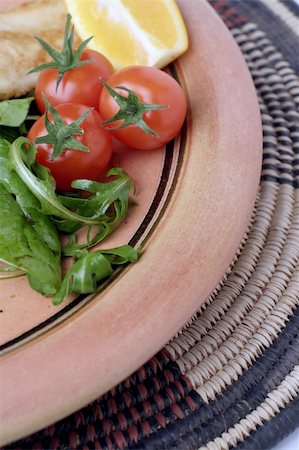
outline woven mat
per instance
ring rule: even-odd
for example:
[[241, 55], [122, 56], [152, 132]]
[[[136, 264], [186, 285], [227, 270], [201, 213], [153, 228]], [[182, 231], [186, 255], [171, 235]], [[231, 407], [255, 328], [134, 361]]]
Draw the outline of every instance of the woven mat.
[[168, 345], [137, 372], [103, 397], [63, 420], [27, 438], [6, 447], [6, 449], [158, 449], [207, 449], [211, 450], [232, 449], [269, 449], [299, 426], [299, 177], [299, 78], [299, 8], [294, 0], [246, 0], [232, 1], [214, 0], [210, 2], [226, 23], [243, 53], [255, 83], [261, 109], [264, 133], [264, 160], [259, 192], [251, 222], [237, 254], [223, 280], [208, 301]]

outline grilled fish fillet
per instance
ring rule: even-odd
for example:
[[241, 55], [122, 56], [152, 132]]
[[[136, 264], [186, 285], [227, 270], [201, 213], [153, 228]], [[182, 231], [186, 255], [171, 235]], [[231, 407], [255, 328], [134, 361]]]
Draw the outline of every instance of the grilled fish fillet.
[[32, 0], [26, 3], [10, 9], [0, 11], [0, 100], [21, 96], [27, 93], [34, 88], [38, 73], [27, 75], [28, 71], [37, 66], [48, 61], [49, 57], [39, 44], [34, 38], [34, 35], [38, 35], [45, 40], [51, 45], [58, 49], [62, 48], [63, 35], [66, 18], [66, 10], [63, 0]]

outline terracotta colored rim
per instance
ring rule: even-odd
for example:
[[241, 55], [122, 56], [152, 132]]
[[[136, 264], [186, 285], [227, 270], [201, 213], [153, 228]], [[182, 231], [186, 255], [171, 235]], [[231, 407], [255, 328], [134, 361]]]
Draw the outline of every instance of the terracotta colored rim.
[[208, 5], [200, 1], [178, 2], [185, 18], [190, 36], [190, 51], [174, 65], [188, 97], [189, 107], [183, 157], [162, 213], [144, 244], [144, 254], [138, 263], [125, 269], [97, 295], [55, 326], [3, 356], [1, 366], [1, 443], [5, 443], [31, 433], [67, 415], [99, 396], [138, 368], [163, 346], [190, 317], [210, 294], [231, 262], [249, 221], [259, 183], [262, 148], [262, 139], [259, 109], [253, 84], [240, 52], [226, 28]]

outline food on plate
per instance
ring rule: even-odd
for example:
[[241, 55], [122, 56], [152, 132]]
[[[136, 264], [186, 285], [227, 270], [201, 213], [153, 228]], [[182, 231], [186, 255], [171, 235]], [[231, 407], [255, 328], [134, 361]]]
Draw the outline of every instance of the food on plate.
[[[132, 181], [122, 169], [114, 168], [107, 174], [113, 178], [111, 182], [101, 183], [89, 180], [78, 180], [74, 183], [75, 187], [89, 194], [86, 198], [79, 196], [75, 197], [59, 196], [55, 190], [55, 183], [47, 168], [37, 163], [35, 159], [36, 148], [26, 137], [19, 137], [11, 144], [4, 139], [0, 140], [0, 198], [1, 202], [0, 215], [0, 261], [5, 265], [1, 267], [1, 277], [16, 275], [26, 274], [31, 287], [44, 295], [53, 296], [53, 304], [60, 304], [70, 292], [87, 293], [94, 291], [98, 281], [112, 273], [113, 267], [135, 261], [139, 258], [140, 250], [126, 245], [114, 249], [96, 250], [94, 257], [87, 250], [105, 239], [125, 218], [128, 210], [129, 194], [133, 186]], [[75, 262], [62, 281], [61, 274], [61, 255], [72, 256]], [[84, 242], [77, 240], [77, 231], [87, 226]], [[65, 240], [61, 245], [58, 233], [65, 233]]]
[[[135, 183], [121, 167], [113, 167], [113, 154], [116, 138], [128, 148], [151, 150], [161, 147], [177, 135], [184, 121], [186, 113], [186, 98], [180, 85], [166, 72], [154, 67], [135, 65], [115, 71], [110, 61], [96, 50], [86, 49], [91, 39], [75, 43], [75, 34], [70, 15], [65, 13], [54, 2], [54, 8], [58, 16], [64, 15], [66, 23], [60, 52], [40, 36], [31, 36], [52, 58], [30, 70], [27, 76], [37, 76], [34, 92], [17, 99], [1, 100], [0, 105], [0, 265], [0, 278], [25, 274], [31, 287], [45, 296], [51, 296], [54, 304], [59, 304], [72, 293], [84, 294], [94, 292], [100, 280], [111, 275], [117, 266], [137, 261], [142, 250], [126, 244], [116, 248], [104, 249], [96, 247], [126, 219]], [[50, 14], [52, 6], [45, 0], [29, 1], [17, 11], [25, 11], [28, 23], [24, 30], [30, 34], [41, 12]], [[5, 90], [10, 96], [28, 92], [30, 83], [23, 83], [21, 78], [15, 87]], [[172, 0], [162, 0], [160, 6], [168, 10], [172, 20], [180, 18]], [[61, 270], [61, 259], [65, 257], [70, 257], [72, 264], [66, 272]], [[6, 26], [14, 23], [12, 10], [4, 13]], [[115, 3], [115, 8], [132, 7], [130, 0]], [[145, 7], [153, 12], [146, 0]], [[12, 29], [18, 29], [17, 25], [11, 25]]]
[[77, 179], [87, 179], [96, 181], [104, 178], [108, 170], [112, 155], [112, 139], [110, 134], [101, 124], [102, 119], [99, 113], [82, 104], [70, 103], [62, 104], [55, 109], [48, 102], [48, 108], [46, 114], [41, 116], [32, 126], [27, 136], [30, 141], [36, 143], [37, 152], [36, 157], [36, 161], [49, 168], [56, 183], [56, 189], [61, 192], [72, 190], [72, 182]]
[[188, 46], [188, 37], [184, 22], [175, 0], [115, 0], [111, 1], [103, 0], [65, 0], [68, 10], [72, 16], [77, 32], [83, 41], [93, 35], [93, 39], [88, 43], [89, 47], [103, 53], [111, 62], [115, 69], [135, 64], [153, 66], [160, 68], [165, 66], [185, 52]]
[[67, 15], [63, 44], [61, 51], [56, 50], [45, 41], [37, 36], [36, 38], [46, 52], [50, 55], [51, 59], [49, 63], [35, 67], [30, 73], [41, 72], [35, 87], [35, 99], [38, 107], [41, 112], [45, 112], [46, 107], [43, 101], [43, 95], [45, 95], [50, 103], [54, 106], [64, 103], [81, 103], [94, 108], [98, 109], [98, 100], [102, 87], [99, 78], [107, 79], [113, 73], [113, 69], [112, 65], [105, 56], [96, 51], [84, 48], [92, 37], [83, 42], [75, 49], [73, 48], [74, 36], [74, 26], [71, 26], [71, 16]]
[[187, 107], [185, 94], [177, 81], [165, 72], [154, 67], [140, 66], [130, 66], [113, 73], [106, 83], [102, 81], [106, 88], [102, 90], [99, 100], [99, 111], [104, 119], [104, 123], [120, 141], [133, 148], [148, 150], [158, 148], [164, 145], [176, 136], [180, 130], [185, 119]]

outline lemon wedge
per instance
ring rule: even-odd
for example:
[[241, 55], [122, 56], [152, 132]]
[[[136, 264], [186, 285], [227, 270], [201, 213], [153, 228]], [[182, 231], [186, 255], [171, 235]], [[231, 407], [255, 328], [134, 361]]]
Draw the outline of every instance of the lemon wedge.
[[93, 37], [88, 46], [93, 49], [99, 51], [107, 57], [116, 69], [135, 64], [153, 66], [160, 68], [165, 66], [185, 52], [188, 46], [188, 37], [184, 22], [175, 0], [65, 0], [68, 11], [71, 15], [77, 33], [83, 41], [92, 35]]

